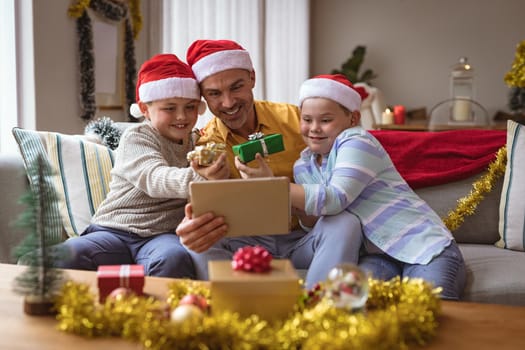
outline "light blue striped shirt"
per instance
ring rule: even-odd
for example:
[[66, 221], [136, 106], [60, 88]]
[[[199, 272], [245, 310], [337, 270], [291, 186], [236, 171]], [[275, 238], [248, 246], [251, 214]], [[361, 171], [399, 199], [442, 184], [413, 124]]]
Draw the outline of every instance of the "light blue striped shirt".
[[407, 263], [427, 264], [432, 258], [440, 254], [453, 239], [452, 235], [440, 218], [407, 184], [396, 169], [387, 153], [377, 139], [360, 127], [354, 127], [345, 130], [337, 137], [328, 156], [323, 158], [320, 168], [316, 162], [316, 155], [306, 148], [294, 165], [294, 173], [295, 183], [303, 185], [305, 192], [305, 214], [318, 216], [335, 215], [346, 209], [360, 219], [364, 236], [378, 248], [394, 258]]

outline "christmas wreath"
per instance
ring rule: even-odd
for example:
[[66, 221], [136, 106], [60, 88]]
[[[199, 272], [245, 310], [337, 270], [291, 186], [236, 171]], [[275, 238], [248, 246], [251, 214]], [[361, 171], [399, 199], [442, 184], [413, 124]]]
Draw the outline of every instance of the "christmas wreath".
[[[121, 1], [103, 0], [78, 0], [75, 4], [71, 5], [68, 11], [69, 16], [77, 19], [77, 27], [80, 71], [80, 95], [82, 113], [81, 118], [87, 120], [92, 119], [96, 112], [95, 89], [95, 77], [94, 70], [95, 62], [93, 48], [93, 37], [91, 20], [87, 11], [88, 7], [89, 8], [108, 19], [114, 21], [124, 20], [125, 26], [124, 60], [125, 60], [125, 92], [126, 106], [130, 106], [134, 102], [135, 98], [136, 65], [134, 47], [134, 40], [137, 36], [142, 26], [142, 18], [140, 12], [140, 0]], [[127, 116], [131, 121], [136, 120], [131, 116]]]

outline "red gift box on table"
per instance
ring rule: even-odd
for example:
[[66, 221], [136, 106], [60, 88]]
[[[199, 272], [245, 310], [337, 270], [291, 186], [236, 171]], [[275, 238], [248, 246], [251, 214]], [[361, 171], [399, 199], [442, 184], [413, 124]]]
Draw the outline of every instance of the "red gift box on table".
[[122, 287], [130, 289], [139, 296], [143, 294], [143, 289], [145, 281], [144, 276], [144, 265], [103, 265], [98, 267], [97, 274], [97, 278], [99, 293], [99, 302], [103, 303], [108, 295], [117, 288]]

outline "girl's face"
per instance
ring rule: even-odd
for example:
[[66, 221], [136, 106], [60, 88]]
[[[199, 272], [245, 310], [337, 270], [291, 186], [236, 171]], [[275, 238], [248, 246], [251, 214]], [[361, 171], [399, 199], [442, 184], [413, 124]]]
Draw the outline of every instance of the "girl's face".
[[174, 142], [180, 142], [188, 139], [188, 137], [196, 123], [198, 115], [200, 100], [185, 98], [169, 98], [167, 99], [159, 100], [148, 103], [140, 103], [139, 105], [145, 117], [150, 120], [151, 124], [161, 135]]
[[323, 98], [308, 98], [302, 102], [301, 110], [300, 131], [305, 142], [313, 153], [321, 155], [327, 155], [331, 149], [337, 136], [343, 131], [358, 124], [360, 116], [358, 111], [350, 112], [337, 103], [329, 99]]

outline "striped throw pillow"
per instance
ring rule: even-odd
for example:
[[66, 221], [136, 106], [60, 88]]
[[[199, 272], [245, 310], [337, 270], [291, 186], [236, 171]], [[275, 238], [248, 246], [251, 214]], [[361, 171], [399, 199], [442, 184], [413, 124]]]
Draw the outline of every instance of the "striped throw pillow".
[[525, 251], [525, 202], [522, 197], [525, 192], [525, 126], [510, 120], [507, 123], [507, 163], [500, 203], [499, 220], [499, 228], [500, 240], [495, 244], [499, 247], [514, 250]]
[[[54, 171], [53, 182], [59, 199], [60, 215], [66, 234], [71, 237], [79, 235], [89, 224], [94, 213], [109, 191], [110, 173], [114, 163], [114, 154], [112, 150], [105, 146], [89, 141], [82, 135], [69, 135], [53, 132], [45, 132], [14, 128], [13, 134], [18, 144], [26, 169], [36, 160], [39, 153], [45, 156]], [[31, 177], [29, 180], [32, 186]]]

